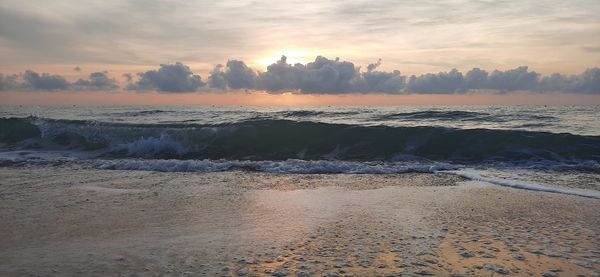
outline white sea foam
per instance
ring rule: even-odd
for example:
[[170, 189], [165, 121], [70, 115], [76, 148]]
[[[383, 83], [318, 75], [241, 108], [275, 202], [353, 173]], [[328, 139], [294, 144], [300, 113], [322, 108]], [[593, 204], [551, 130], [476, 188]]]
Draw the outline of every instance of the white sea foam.
[[373, 163], [320, 160], [312, 161], [292, 159], [283, 161], [251, 161], [229, 160], [147, 160], [125, 159], [123, 160], [99, 160], [95, 162], [96, 167], [103, 169], [160, 171], [165, 172], [213, 172], [242, 169], [273, 173], [322, 174], [342, 173], [355, 174], [395, 174], [412, 172], [453, 174], [470, 179], [507, 187], [529, 190], [565, 194], [600, 199], [600, 192], [557, 187], [552, 186], [498, 178], [489, 178], [468, 170], [459, 170], [454, 166], [446, 164], [429, 164]]
[[186, 148], [166, 134], [162, 133], [160, 137], [150, 137], [146, 138], [144, 137], [132, 142], [119, 144], [113, 147], [113, 151], [125, 151], [128, 156], [132, 156], [148, 158], [155, 157], [163, 154], [178, 155], [182, 155], [188, 152]]
[[480, 181], [496, 185], [520, 189], [536, 191], [555, 193], [600, 199], [600, 192], [596, 191], [579, 189], [574, 189], [559, 187], [555, 187], [547, 185], [510, 180], [498, 178], [492, 178], [481, 176], [480, 174], [467, 170], [436, 170], [435, 173], [453, 174], [473, 180]]
[[[14, 151], [0, 151], [0, 166], [11, 165], [37, 165], [68, 164], [88, 166], [101, 169], [158, 171], [165, 172], [214, 172], [240, 169], [276, 173], [319, 174], [334, 174], [338, 173], [359, 174], [396, 174], [412, 172], [453, 174], [470, 179], [507, 187], [530, 190], [580, 196], [600, 199], [600, 192], [592, 190], [575, 189], [557, 186], [560, 182], [551, 181], [552, 185], [543, 184], [546, 181], [555, 179], [541, 178], [540, 172], [550, 172], [546, 174], [560, 174], [562, 169], [566, 169], [577, 177], [581, 174], [594, 175], [598, 166], [597, 162], [584, 162], [580, 164], [561, 165], [560, 163], [527, 165], [511, 166], [507, 164], [486, 166], [484, 172], [480, 173], [474, 170], [445, 163], [417, 162], [367, 162], [328, 160], [307, 160], [291, 159], [280, 161], [217, 160], [139, 159], [98, 159], [104, 152], [74, 151], [36, 151], [18, 150]], [[137, 155], [143, 152], [153, 156], [158, 153], [173, 152], [180, 154], [184, 151], [178, 144], [172, 143], [166, 135], [160, 138], [143, 139], [134, 143], [123, 145], [123, 150], [132, 151]], [[573, 171], [581, 168], [592, 171], [586, 173]], [[498, 174], [497, 169], [504, 173]]]
[[420, 172], [429, 173], [433, 170], [446, 169], [455, 169], [455, 167], [444, 164], [411, 164], [385, 163], [373, 163], [342, 161], [316, 160], [303, 160], [291, 159], [283, 161], [251, 161], [229, 160], [148, 160], [126, 159], [124, 160], [99, 160], [94, 163], [98, 168], [105, 169], [132, 170], [141, 170], [171, 172], [204, 172], [223, 171], [235, 169], [243, 169], [268, 172], [273, 173], [299, 173], [303, 174], [316, 173], [342, 173], [365, 174], [388, 174], [414, 172]]
[[16, 150], [14, 151], [0, 151], [0, 164], [29, 165], [41, 165], [71, 162], [75, 162], [81, 159], [85, 159], [96, 156], [97, 152], [90, 152], [70, 151], [66, 150], [60, 151], [43, 151], [35, 150], [37, 151], [23, 150]]

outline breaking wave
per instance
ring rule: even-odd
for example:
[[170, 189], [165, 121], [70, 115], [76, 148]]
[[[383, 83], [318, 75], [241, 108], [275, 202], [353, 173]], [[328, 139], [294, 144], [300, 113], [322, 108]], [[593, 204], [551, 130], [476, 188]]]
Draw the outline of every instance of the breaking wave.
[[120, 157], [173, 159], [250, 160], [259, 161], [263, 160], [278, 161], [292, 159], [315, 160], [370, 161], [422, 161], [470, 164], [486, 162], [555, 162], [579, 164], [588, 161], [595, 162], [600, 160], [600, 136], [586, 136], [563, 133], [555, 133], [509, 130], [473, 129], [459, 129], [427, 126], [417, 127], [366, 126], [285, 120], [263, 119], [247, 120], [229, 124], [201, 125], [197, 124], [142, 124], [32, 118], [0, 119], [0, 142], [7, 147], [22, 149], [70, 149], [102, 151], [104, 157]]

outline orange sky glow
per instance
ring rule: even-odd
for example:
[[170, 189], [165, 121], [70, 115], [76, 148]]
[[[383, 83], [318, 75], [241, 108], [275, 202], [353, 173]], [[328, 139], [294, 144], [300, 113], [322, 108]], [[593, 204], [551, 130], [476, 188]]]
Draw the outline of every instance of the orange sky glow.
[[254, 92], [242, 93], [238, 92], [220, 93], [202, 93], [172, 94], [152, 92], [106, 92], [90, 91], [86, 92], [0, 92], [0, 103], [12, 105], [159, 105], [248, 105], [287, 106], [356, 105], [583, 105], [581, 104], [600, 105], [600, 95], [535, 94], [527, 93], [495, 94], [426, 95], [421, 94], [415, 95], [358, 94], [336, 95], [305, 95], [288, 93], [280, 94], [270, 94], [262, 92]]

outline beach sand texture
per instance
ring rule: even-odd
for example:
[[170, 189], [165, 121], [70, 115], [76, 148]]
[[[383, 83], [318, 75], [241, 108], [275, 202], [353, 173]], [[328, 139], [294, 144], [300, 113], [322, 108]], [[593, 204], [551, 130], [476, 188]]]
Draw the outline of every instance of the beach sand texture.
[[425, 275], [448, 276], [597, 276], [600, 272], [600, 200], [582, 197], [501, 187], [442, 174], [357, 175], [347, 174], [275, 174], [239, 171], [208, 173], [169, 173], [138, 171], [98, 170], [64, 167], [24, 167], [0, 169], [0, 275], [5, 276], [412, 276]]

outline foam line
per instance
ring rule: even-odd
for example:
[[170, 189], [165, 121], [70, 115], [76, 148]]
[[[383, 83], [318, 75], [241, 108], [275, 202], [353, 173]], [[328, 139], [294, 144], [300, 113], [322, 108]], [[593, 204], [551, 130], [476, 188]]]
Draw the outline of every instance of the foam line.
[[433, 172], [436, 173], [453, 174], [476, 181], [480, 181], [496, 185], [526, 190], [546, 192], [578, 196], [591, 198], [596, 199], [600, 199], [600, 192], [593, 191], [589, 190], [573, 190], [565, 188], [558, 188], [546, 186], [545, 185], [528, 183], [521, 182], [503, 179], [496, 179], [492, 178], [484, 177], [476, 173], [462, 170], [442, 170]]
[[292, 159], [281, 161], [252, 161], [230, 160], [149, 160], [127, 159], [125, 160], [95, 160], [95, 167], [102, 169], [127, 170], [140, 170], [170, 172], [207, 172], [226, 171], [236, 169], [243, 169], [273, 173], [287, 173], [310, 174], [316, 173], [327, 174], [345, 173], [360, 174], [395, 174], [411, 172], [420, 172], [427, 173], [432, 172], [432, 168], [439, 169], [451, 169], [452, 167], [441, 165], [434, 166], [417, 164], [409, 165], [385, 164], [368, 164], [359, 162], [318, 160], [312, 161]]

